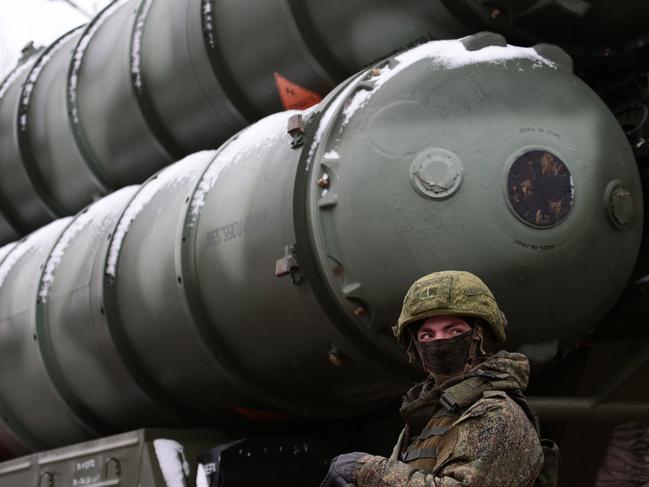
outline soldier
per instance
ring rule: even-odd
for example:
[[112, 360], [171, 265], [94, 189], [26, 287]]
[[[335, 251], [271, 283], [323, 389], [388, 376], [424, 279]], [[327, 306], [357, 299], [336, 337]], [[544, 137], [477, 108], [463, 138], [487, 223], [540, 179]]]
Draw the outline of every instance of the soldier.
[[[468, 272], [446, 271], [424, 276], [414, 283], [405, 297], [401, 314], [393, 331], [398, 341], [407, 351], [412, 362], [417, 356], [429, 376], [426, 381], [413, 387], [405, 396], [400, 412], [406, 424], [390, 458], [356, 452], [338, 456], [333, 460], [323, 485], [342, 486], [350, 484], [360, 487], [491, 487], [525, 487], [533, 485], [541, 473], [544, 457], [538, 434], [538, 422], [521, 393], [528, 384], [529, 364], [524, 355], [502, 351], [494, 353], [495, 342], [504, 342], [506, 321], [488, 287], [476, 276]], [[546, 479], [540, 484], [549, 485], [555, 481]]]

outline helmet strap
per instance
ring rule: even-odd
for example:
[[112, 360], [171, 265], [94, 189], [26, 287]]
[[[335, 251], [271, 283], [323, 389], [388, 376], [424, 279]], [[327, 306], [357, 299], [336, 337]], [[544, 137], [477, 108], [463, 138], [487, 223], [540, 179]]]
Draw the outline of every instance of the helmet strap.
[[415, 338], [412, 332], [409, 332], [409, 342], [406, 351], [408, 358], [409, 364], [413, 364], [419, 362], [419, 355], [416, 348]]
[[464, 370], [465, 374], [469, 370], [483, 361], [489, 354], [484, 347], [485, 341], [483, 324], [479, 320], [475, 320], [472, 333], [471, 342], [467, 359], [467, 363]]

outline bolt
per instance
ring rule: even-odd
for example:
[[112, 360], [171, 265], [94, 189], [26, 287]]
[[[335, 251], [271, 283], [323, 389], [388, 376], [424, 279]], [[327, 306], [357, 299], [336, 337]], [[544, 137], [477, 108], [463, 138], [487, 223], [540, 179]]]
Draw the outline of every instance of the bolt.
[[340, 367], [343, 363], [343, 358], [338, 355], [331, 353], [330, 353], [328, 357], [329, 362], [333, 365], [337, 367]]
[[329, 187], [329, 176], [326, 174], [325, 173], [322, 177], [317, 180], [316, 184], [321, 188], [325, 189]]
[[609, 208], [610, 214], [614, 222], [619, 226], [625, 226], [629, 224], [633, 214], [633, 204], [630, 191], [622, 186], [617, 186], [611, 194], [609, 202]]
[[443, 159], [426, 159], [420, 163], [419, 167], [414, 174], [424, 187], [436, 193], [445, 192], [452, 188], [458, 176], [457, 170], [450, 164], [450, 161]]
[[333, 366], [340, 367], [344, 362], [344, 357], [342, 351], [334, 344], [332, 344], [330, 349], [328, 353], [328, 360]]
[[378, 77], [381, 73], [382, 72], [380, 68], [373, 68], [371, 71], [371, 75], [374, 77]]
[[356, 317], [360, 317], [366, 314], [366, 309], [362, 306], [358, 305], [353, 311], [353, 313]]

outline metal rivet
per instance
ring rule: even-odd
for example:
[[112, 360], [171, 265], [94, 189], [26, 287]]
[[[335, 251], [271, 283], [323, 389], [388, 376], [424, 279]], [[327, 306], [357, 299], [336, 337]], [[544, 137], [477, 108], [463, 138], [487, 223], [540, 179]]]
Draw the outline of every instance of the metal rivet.
[[635, 213], [632, 194], [622, 181], [618, 180], [614, 180], [609, 183], [605, 191], [605, 200], [607, 207], [609, 219], [614, 226], [620, 230], [628, 226], [633, 219]]

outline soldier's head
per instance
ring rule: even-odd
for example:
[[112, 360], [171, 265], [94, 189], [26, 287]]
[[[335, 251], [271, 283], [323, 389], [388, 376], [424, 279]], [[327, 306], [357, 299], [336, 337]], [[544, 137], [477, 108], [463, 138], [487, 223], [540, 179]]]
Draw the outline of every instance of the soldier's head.
[[400, 343], [407, 349], [411, 360], [418, 357], [424, 368], [438, 381], [464, 372], [483, 360], [492, 352], [495, 342], [504, 341], [506, 321], [503, 314], [498, 307], [492, 293], [482, 280], [470, 273], [462, 271], [445, 271], [430, 274], [419, 279], [412, 285], [405, 297], [401, 314], [394, 330], [395, 335]]

